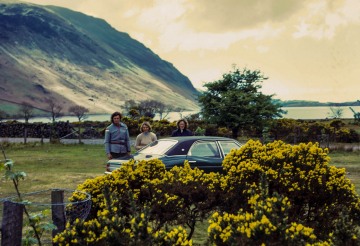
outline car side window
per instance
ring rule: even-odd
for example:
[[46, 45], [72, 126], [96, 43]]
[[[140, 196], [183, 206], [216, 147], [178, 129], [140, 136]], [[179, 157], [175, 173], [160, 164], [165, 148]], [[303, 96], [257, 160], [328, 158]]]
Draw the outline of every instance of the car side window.
[[219, 141], [219, 143], [222, 149], [225, 156], [232, 150], [230, 149], [237, 149], [241, 147], [234, 142], [228, 141]]
[[188, 154], [188, 155], [192, 156], [211, 157], [220, 157], [220, 154], [217, 146], [215, 142], [196, 142], [191, 148]]

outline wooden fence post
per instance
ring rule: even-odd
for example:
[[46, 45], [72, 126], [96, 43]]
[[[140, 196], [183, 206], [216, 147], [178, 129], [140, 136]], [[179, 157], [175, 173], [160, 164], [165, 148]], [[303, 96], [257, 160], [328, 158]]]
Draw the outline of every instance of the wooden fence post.
[[53, 238], [57, 234], [65, 230], [66, 220], [65, 212], [64, 197], [64, 191], [62, 190], [53, 190], [51, 193], [51, 203], [53, 204], [51, 210], [52, 208], [52, 218], [54, 225], [58, 228], [54, 230], [53, 230], [52, 234]]
[[3, 213], [3, 217], [1, 229], [1, 245], [4, 246], [12, 245], [13, 246], [21, 246], [22, 238], [23, 216], [24, 205], [19, 203], [14, 203], [10, 201], [4, 201]]

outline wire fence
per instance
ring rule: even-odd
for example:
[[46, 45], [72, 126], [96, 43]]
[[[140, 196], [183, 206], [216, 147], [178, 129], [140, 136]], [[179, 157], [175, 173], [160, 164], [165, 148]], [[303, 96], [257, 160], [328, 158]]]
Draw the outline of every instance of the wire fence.
[[[50, 189], [29, 193], [21, 194], [21, 199], [17, 196], [13, 196], [0, 199], [0, 218], [1, 232], [8, 231], [6, 226], [12, 223], [12, 218], [8, 218], [6, 213], [3, 212], [7, 210], [4, 206], [5, 202], [11, 202], [11, 203], [24, 205], [29, 215], [33, 217], [38, 217], [38, 224], [51, 224], [57, 226], [56, 233], [63, 230], [66, 222], [73, 223], [76, 219], [85, 220], [87, 217], [91, 208], [91, 195], [83, 191], [63, 189]], [[45, 244], [51, 244], [52, 238], [51, 232], [40, 240]], [[22, 234], [25, 235], [29, 227], [26, 223], [29, 219], [23, 214], [24, 221], [22, 229], [23, 230]], [[0, 246], [2, 241], [0, 238]]]

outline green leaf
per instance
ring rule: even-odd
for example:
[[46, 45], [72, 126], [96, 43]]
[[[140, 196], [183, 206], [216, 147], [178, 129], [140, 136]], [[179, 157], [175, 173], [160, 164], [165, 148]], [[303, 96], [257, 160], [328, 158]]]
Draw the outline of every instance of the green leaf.
[[14, 164], [14, 163], [11, 159], [7, 159], [5, 162], [4, 166], [6, 167], [4, 168], [8, 168], [6, 169], [11, 170]]
[[46, 231], [51, 231], [57, 229], [57, 228], [54, 224], [50, 223], [45, 223], [38, 226], [40, 227], [40, 228]]
[[27, 177], [26, 173], [21, 171], [22, 172], [16, 172], [15, 174], [18, 179], [21, 178], [21, 179], [25, 179], [26, 175]]
[[11, 180], [15, 179], [15, 175], [14, 172], [13, 172], [10, 170], [6, 170], [5, 173], [5, 175], [4, 175], [6, 179], [10, 179]]

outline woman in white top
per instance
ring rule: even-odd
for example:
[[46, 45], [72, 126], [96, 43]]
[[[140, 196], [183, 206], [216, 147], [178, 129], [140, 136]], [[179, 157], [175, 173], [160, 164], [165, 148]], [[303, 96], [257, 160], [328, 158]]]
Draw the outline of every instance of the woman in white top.
[[143, 122], [140, 128], [141, 133], [137, 136], [135, 144], [135, 149], [138, 150], [142, 149], [144, 147], [150, 143], [157, 140], [157, 138], [155, 134], [151, 132], [151, 127], [149, 122]]

